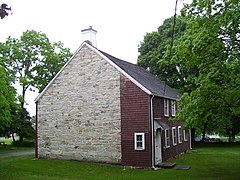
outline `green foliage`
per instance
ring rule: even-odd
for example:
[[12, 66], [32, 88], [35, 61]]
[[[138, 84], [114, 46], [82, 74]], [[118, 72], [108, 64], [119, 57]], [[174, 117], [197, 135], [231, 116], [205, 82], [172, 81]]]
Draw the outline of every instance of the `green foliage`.
[[0, 99], [0, 130], [3, 130], [3, 126], [4, 126], [10, 123], [12, 117], [11, 116], [11, 107], [14, 106], [15, 102], [15, 98], [16, 92], [14, 88], [10, 85], [9, 80], [6, 74], [5, 70], [3, 66], [1, 66], [1, 60], [0, 62]]
[[165, 20], [161, 26], [159, 27], [157, 32], [147, 33], [145, 36], [138, 49], [140, 55], [139, 55], [137, 64], [143, 67], [153, 74], [155, 75], [161, 80], [165, 81], [169, 85], [174, 88], [179, 88], [179, 83], [178, 78], [176, 75], [178, 74], [178, 70], [175, 64], [174, 64], [170, 62], [170, 58], [163, 59], [164, 54], [165, 55], [167, 48], [169, 48], [171, 43], [174, 37], [174, 41], [175, 40], [182, 36], [185, 30], [186, 26], [186, 22], [188, 18], [184, 18], [180, 16], [179, 16], [177, 17], [176, 18], [176, 22], [173, 35], [173, 27], [174, 17]]
[[[44, 33], [32, 30], [24, 32], [19, 39], [8, 37], [4, 43], [0, 43], [0, 79], [1, 83], [0, 90], [1, 91], [0, 98], [0, 128], [1, 126], [1, 122], [6, 122], [11, 120], [11, 122], [2, 126], [2, 130], [7, 134], [17, 133], [20, 137], [20, 142], [23, 142], [23, 138], [33, 138], [34, 132], [33, 128], [31, 126], [30, 118], [28, 113], [24, 107], [26, 93], [28, 89], [31, 90], [33, 86], [41, 92], [45, 87], [62, 67], [71, 55], [70, 50], [64, 47], [61, 42], [51, 43]], [[21, 95], [18, 96], [17, 101], [14, 97], [16, 95], [10, 85], [11, 84], [19, 84], [22, 88]]]
[[240, 120], [240, 62], [239, 58], [240, 52], [240, 17], [239, 0], [194, 0], [191, 5], [186, 5], [182, 12], [182, 16], [177, 17], [175, 30], [173, 47], [171, 47], [173, 28], [173, 18], [164, 21], [163, 25], [159, 27], [158, 32], [147, 33], [139, 48], [139, 53], [138, 64], [147, 69], [162, 80], [167, 82], [167, 84], [181, 92], [183, 96], [179, 102], [181, 108], [178, 112], [177, 119], [184, 120], [188, 127], [195, 128], [197, 132], [208, 133], [219, 133], [227, 135], [233, 139], [240, 130], [239, 124]]
[[[34, 138], [35, 132], [32, 126], [31, 119], [31, 118], [29, 115], [29, 114], [25, 108], [22, 109], [20, 104], [17, 105], [11, 108], [11, 120], [7, 125], [3, 126], [4, 131], [3, 129], [2, 133], [7, 137], [11, 135], [14, 136], [15, 132], [19, 137], [19, 142], [22, 143], [26, 140], [33, 140]], [[15, 141], [14, 137], [13, 140], [14, 141]]]
[[35, 145], [34, 141], [33, 140], [29, 141], [31, 140], [24, 140], [23, 142], [17, 141], [14, 142], [13, 140], [12, 145], [14, 147], [34, 147]]
[[188, 126], [195, 128], [204, 132], [208, 131], [218, 133], [228, 134], [233, 139], [236, 134], [240, 131], [240, 126], [236, 126], [240, 120], [239, 108], [240, 106], [240, 63], [239, 58], [240, 48], [239, 28], [240, 20], [236, 16], [240, 17], [239, 5], [239, 1], [229, 0], [219, 1], [195, 0], [192, 5], [185, 9], [184, 12], [191, 17], [184, 35], [174, 45], [173, 50], [175, 53], [171, 63], [179, 64], [179, 71], [185, 72], [184, 78], [186, 82], [183, 91], [186, 92], [181, 99], [179, 103], [182, 108], [178, 113], [178, 118], [184, 120]]
[[23, 33], [20, 39], [9, 37], [5, 43], [0, 43], [0, 57], [3, 58], [3, 64], [8, 71], [9, 75], [12, 77], [12, 81], [14, 82], [18, 81], [22, 87], [23, 91], [22, 97], [25, 98], [25, 93], [28, 88], [32, 86], [37, 88], [41, 92], [48, 83], [52, 79], [65, 63], [71, 55], [70, 50], [66, 48], [64, 48], [62, 42], [51, 43], [47, 37], [44, 33], [31, 30]]

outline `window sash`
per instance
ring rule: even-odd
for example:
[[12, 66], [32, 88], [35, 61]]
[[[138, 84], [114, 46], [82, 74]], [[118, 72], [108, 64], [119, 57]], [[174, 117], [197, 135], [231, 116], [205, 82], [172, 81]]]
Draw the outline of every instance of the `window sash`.
[[178, 142], [181, 143], [182, 143], [182, 130], [181, 126], [178, 126]]
[[144, 150], [145, 148], [145, 133], [134, 133], [134, 146], [135, 150]]
[[165, 116], [169, 116], [169, 103], [168, 99], [164, 99], [164, 114]]
[[184, 141], [187, 141], [186, 132], [186, 130], [183, 130], [183, 135]]
[[165, 131], [165, 147], [168, 148], [170, 147], [170, 131], [171, 130], [167, 129]]
[[172, 116], [176, 116], [176, 101], [173, 101], [172, 99], [171, 104], [171, 108], [172, 106], [171, 112], [172, 110]]

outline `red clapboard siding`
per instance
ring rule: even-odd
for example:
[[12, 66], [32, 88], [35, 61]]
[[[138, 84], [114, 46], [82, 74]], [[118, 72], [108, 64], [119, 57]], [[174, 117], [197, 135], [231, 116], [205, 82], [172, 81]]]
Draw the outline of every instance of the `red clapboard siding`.
[[[122, 165], [126, 166], [147, 167], [151, 167], [151, 137], [149, 119], [149, 109], [150, 99], [148, 95], [133, 83], [127, 78], [122, 75], [121, 78], [121, 100], [120, 98], [121, 106], [121, 136], [122, 158]], [[134, 150], [134, 133], [145, 133], [145, 150]]]
[[[162, 119], [161, 120], [161, 121], [169, 126], [170, 132], [170, 147], [168, 148], [162, 148], [162, 160], [165, 161], [190, 149], [190, 139], [189, 134], [187, 129], [186, 132], [187, 141], [182, 140], [182, 143], [179, 143], [177, 138], [177, 145], [173, 146], [172, 137], [172, 127], [176, 127], [177, 135], [178, 138], [178, 126], [181, 126], [183, 131], [184, 128], [184, 126], [183, 122], [179, 121], [173, 122], [175, 121], [169, 121], [169, 118], [172, 117], [171, 114], [171, 100], [169, 100], [169, 108], [170, 112], [169, 113], [169, 117], [165, 117], [164, 114], [164, 98], [158, 97], [154, 97], [153, 102], [154, 118]], [[163, 129], [162, 134], [162, 146], [165, 146], [165, 132]], [[182, 138], [183, 136], [183, 132], [182, 133]]]

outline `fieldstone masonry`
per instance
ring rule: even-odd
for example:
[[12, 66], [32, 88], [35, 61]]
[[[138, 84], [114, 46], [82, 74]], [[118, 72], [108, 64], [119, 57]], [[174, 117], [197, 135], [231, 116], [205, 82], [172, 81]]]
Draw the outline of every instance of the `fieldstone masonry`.
[[66, 159], [107, 162], [121, 162], [121, 149], [120, 94], [120, 73], [104, 59], [97, 54], [94, 50], [84, 44], [83, 46], [64, 69], [52, 83], [45, 92], [43, 96], [38, 101], [38, 153], [39, 157], [49, 158]]

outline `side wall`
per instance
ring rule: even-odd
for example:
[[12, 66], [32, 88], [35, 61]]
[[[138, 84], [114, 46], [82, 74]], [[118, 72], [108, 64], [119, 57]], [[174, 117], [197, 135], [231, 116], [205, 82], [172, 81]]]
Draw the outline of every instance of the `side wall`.
[[[121, 138], [122, 136], [122, 165], [128, 166], [143, 167], [151, 167], [151, 137], [149, 119], [149, 100], [150, 102], [149, 96], [133, 83], [127, 78], [121, 75], [121, 117], [122, 121], [121, 125], [122, 131]], [[145, 133], [145, 150], [134, 150], [134, 133]]]
[[37, 116], [38, 122], [38, 153], [39, 157], [49, 158], [68, 159], [83, 160], [92, 161], [111, 162], [117, 163], [121, 161], [121, 137], [120, 106], [120, 73], [90, 48], [84, 45], [71, 61], [49, 87], [43, 96], [38, 100], [38, 112]]
[[[162, 161], [165, 161], [190, 149], [190, 139], [189, 134], [187, 129], [186, 132], [187, 141], [184, 141], [183, 137], [182, 139], [182, 143], [179, 143], [177, 137], [177, 144], [175, 145], [173, 145], [172, 131], [172, 127], [176, 127], [177, 135], [178, 138], [178, 126], [180, 126], [182, 127], [182, 131], [184, 128], [184, 124], [180, 121], [175, 122], [169, 121], [169, 118], [173, 117], [170, 115], [172, 114], [171, 109], [171, 100], [169, 100], [169, 117], [165, 117], [164, 114], [164, 98], [156, 97], [155, 96], [153, 100], [154, 112], [154, 119], [158, 119], [159, 120], [168, 126], [168, 128], [166, 128], [170, 130], [170, 147], [166, 148], [165, 143], [165, 130], [162, 130], [161, 136], [162, 142]], [[183, 131], [182, 132], [182, 138], [183, 136]]]

